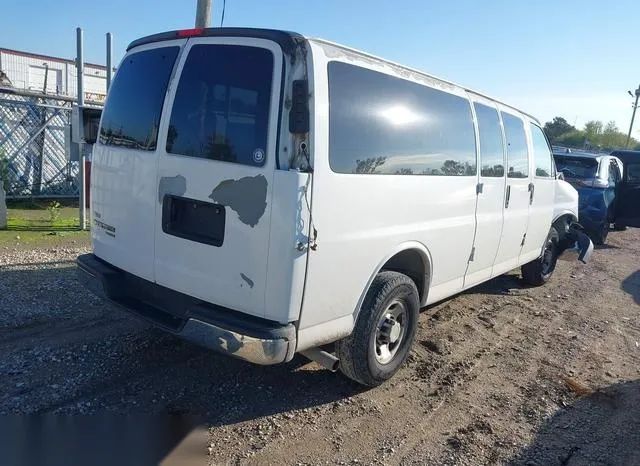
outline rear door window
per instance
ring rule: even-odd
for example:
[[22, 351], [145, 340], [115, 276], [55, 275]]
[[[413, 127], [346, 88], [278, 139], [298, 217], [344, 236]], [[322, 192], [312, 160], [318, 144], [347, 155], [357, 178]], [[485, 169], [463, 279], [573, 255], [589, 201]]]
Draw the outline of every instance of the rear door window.
[[111, 87], [106, 105], [103, 111], [99, 139], [100, 144], [124, 147], [132, 149], [152, 151], [156, 149], [158, 129], [168, 82], [179, 50], [177, 46], [156, 48], [131, 54], [121, 63]]
[[257, 47], [230, 45], [198, 44], [191, 48], [179, 80], [171, 114], [166, 147], [168, 153], [255, 166], [262, 166], [265, 162], [271, 96], [274, 56], [269, 50]]
[[507, 145], [507, 162], [508, 166], [507, 177], [512, 178], [527, 178], [529, 175], [528, 152], [526, 136], [524, 130], [524, 123], [522, 119], [508, 113], [501, 112], [504, 126]]

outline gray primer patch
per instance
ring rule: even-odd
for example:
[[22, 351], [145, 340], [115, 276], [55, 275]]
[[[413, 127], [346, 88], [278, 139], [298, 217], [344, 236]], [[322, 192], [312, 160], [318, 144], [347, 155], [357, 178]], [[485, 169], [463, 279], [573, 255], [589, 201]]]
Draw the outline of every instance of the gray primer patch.
[[268, 184], [266, 178], [262, 175], [258, 175], [254, 177], [244, 177], [237, 180], [228, 179], [221, 182], [214, 188], [209, 198], [218, 203], [229, 207], [237, 213], [241, 222], [253, 227], [257, 224], [264, 213], [266, 209], [267, 188]]
[[163, 199], [166, 194], [181, 196], [185, 194], [187, 187], [186, 179], [181, 175], [177, 175], [173, 177], [162, 177], [159, 182], [158, 191], [158, 202], [162, 204]]
[[253, 288], [254, 284], [254, 282], [248, 277], [243, 273], [240, 274], [240, 275], [243, 280], [248, 284], [250, 288]]

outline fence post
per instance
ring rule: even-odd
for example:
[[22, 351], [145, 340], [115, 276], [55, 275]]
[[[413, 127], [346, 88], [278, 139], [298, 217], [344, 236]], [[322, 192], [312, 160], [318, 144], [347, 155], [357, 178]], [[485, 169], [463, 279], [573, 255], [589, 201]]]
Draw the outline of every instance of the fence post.
[[[76, 30], [77, 36], [77, 55], [76, 59], [77, 79], [77, 100], [79, 112], [82, 112], [84, 105], [84, 88], [83, 84], [84, 74], [83, 47], [83, 34], [82, 30], [79, 26]], [[78, 143], [79, 147], [79, 186], [79, 218], [81, 230], [86, 230], [85, 181], [85, 159], [83, 143]], [[82, 114], [79, 121], [82, 122]], [[80, 138], [84, 137], [81, 133]]]
[[6, 194], [4, 190], [3, 181], [0, 177], [0, 230], [7, 228], [7, 213], [6, 198]]
[[6, 194], [4, 187], [5, 181], [8, 176], [7, 169], [8, 171], [8, 163], [3, 151], [0, 150], [0, 230], [7, 228], [7, 217]]

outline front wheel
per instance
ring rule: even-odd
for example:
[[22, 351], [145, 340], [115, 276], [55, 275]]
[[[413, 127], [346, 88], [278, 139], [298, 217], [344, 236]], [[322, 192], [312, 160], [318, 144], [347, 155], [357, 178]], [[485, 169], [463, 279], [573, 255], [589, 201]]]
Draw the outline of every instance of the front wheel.
[[336, 355], [340, 360], [340, 368], [344, 375], [366, 386], [378, 386], [393, 376], [405, 362], [413, 342], [416, 330], [419, 313], [419, 296], [415, 283], [407, 276], [397, 272], [385, 271], [377, 275], [367, 293], [352, 333], [347, 337], [336, 342]]
[[552, 226], [547, 237], [541, 256], [533, 261], [523, 265], [521, 269], [523, 281], [528, 285], [537, 286], [543, 285], [549, 280], [555, 269], [558, 257], [558, 248], [559, 236], [557, 230]]
[[596, 230], [590, 233], [590, 235], [595, 245], [604, 245], [608, 236], [609, 230], [609, 224], [605, 222]]

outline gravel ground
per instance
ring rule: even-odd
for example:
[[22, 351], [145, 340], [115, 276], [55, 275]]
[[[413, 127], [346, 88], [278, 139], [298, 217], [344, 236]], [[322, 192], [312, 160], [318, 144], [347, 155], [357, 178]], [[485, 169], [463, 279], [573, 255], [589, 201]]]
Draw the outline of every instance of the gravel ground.
[[[369, 391], [300, 357], [284, 366], [261, 367], [220, 356], [154, 329], [92, 296], [76, 282], [74, 260], [87, 246], [34, 249], [15, 247], [0, 249], [0, 414], [97, 414], [101, 416], [131, 414], [164, 440], [140, 440], [141, 445], [155, 445], [151, 463], [156, 463], [192, 431], [195, 436], [192, 448], [205, 464], [569, 464], [640, 464], [640, 229], [611, 233], [608, 246], [595, 250], [591, 263], [560, 262], [551, 283], [539, 288], [524, 288], [517, 274], [508, 274], [423, 311], [416, 343], [407, 366], [389, 383]], [[122, 427], [121, 438], [136, 438], [133, 432]], [[112, 445], [104, 437], [102, 447]], [[134, 464], [146, 464], [139, 456]]]

